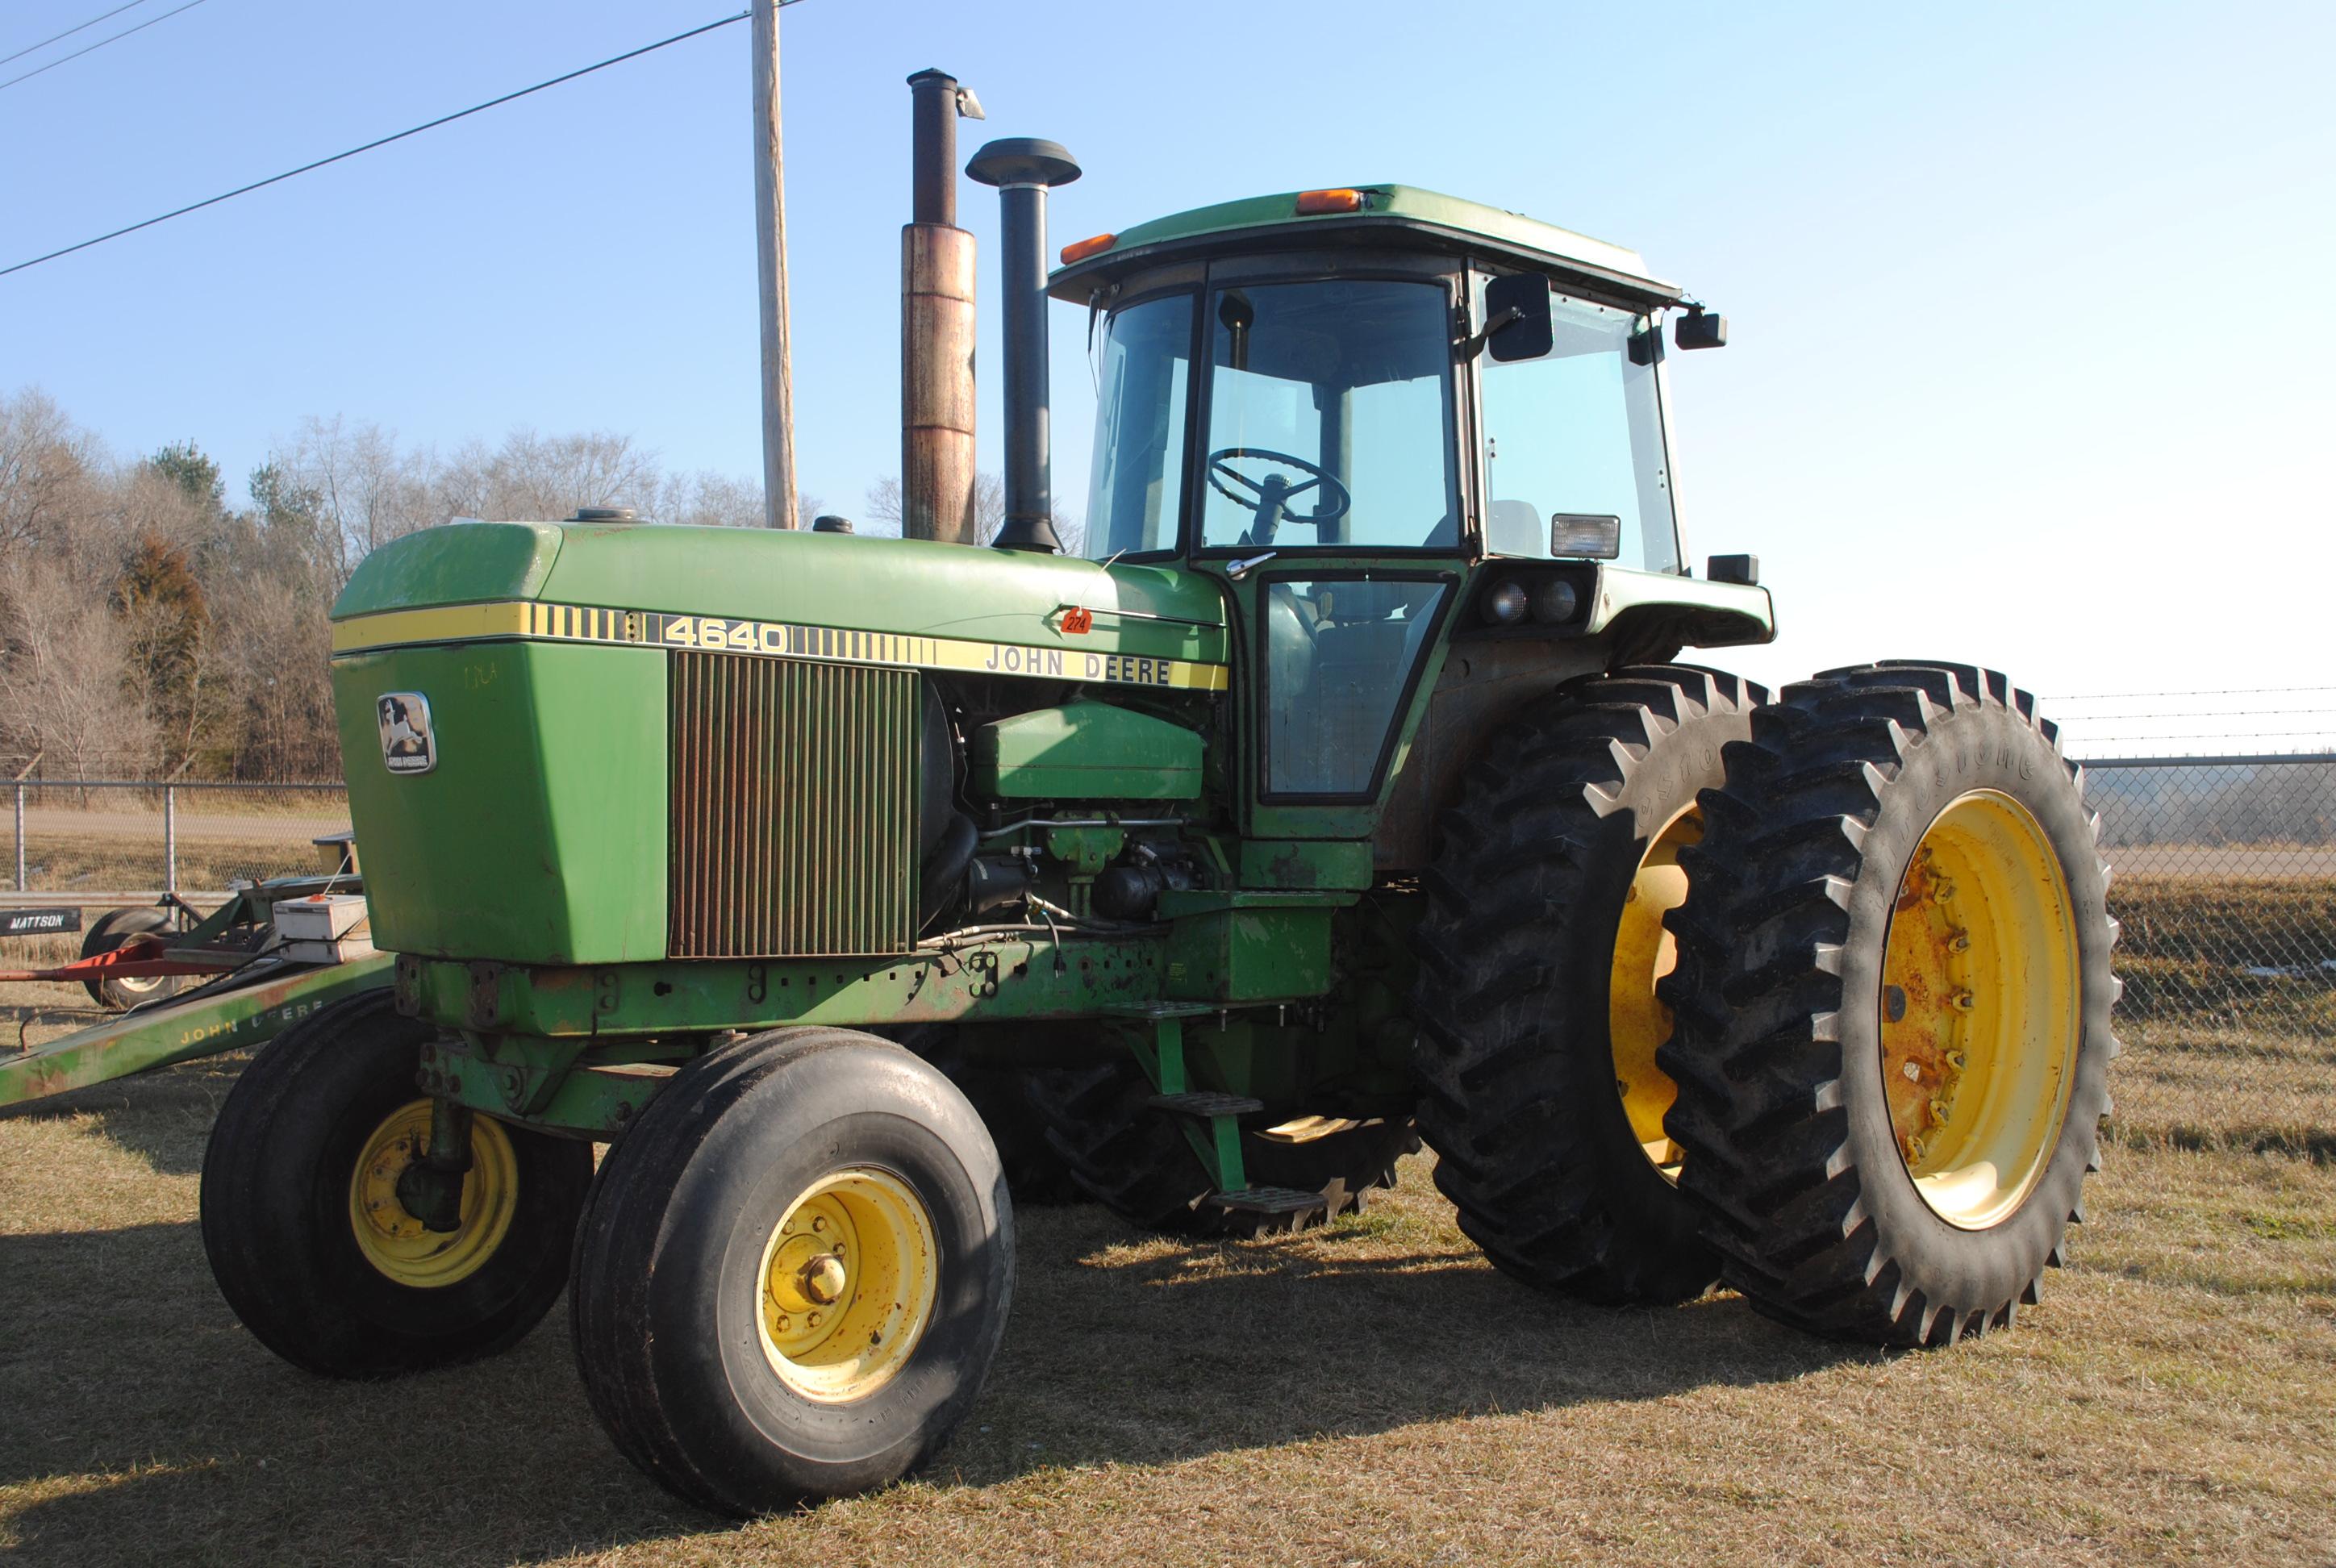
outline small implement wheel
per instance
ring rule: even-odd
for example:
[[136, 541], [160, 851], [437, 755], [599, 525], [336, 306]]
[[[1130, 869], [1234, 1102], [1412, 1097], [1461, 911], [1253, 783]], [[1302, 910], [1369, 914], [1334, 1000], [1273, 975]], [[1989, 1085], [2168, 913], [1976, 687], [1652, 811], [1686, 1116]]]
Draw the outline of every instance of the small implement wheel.
[[419, 1051], [430, 1027], [398, 1016], [386, 991], [334, 1003], [261, 1050], [234, 1085], [210, 1135], [200, 1185], [203, 1244], [223, 1296], [257, 1339], [287, 1361], [324, 1375], [375, 1378], [479, 1358], [509, 1348], [538, 1322], [557, 1298], [591, 1172], [590, 1145], [472, 1116], [470, 1156], [451, 1231], [431, 1231], [405, 1207], [401, 1182], [429, 1145], [433, 1104], [415, 1089]]
[[1680, 1088], [1665, 1126], [1688, 1153], [1681, 1183], [1703, 1206], [1728, 1278], [1768, 1313], [1821, 1332], [1898, 1345], [1941, 1344], [2009, 1321], [2056, 1261], [2096, 1158], [2116, 994], [2103, 867], [2078, 770], [2060, 757], [2053, 729], [2002, 676], [1965, 667], [1905, 663], [1832, 671], [1794, 687], [1754, 716], [1752, 742], [1729, 753], [1726, 787], [1706, 797], [1707, 837], [1684, 855], [1692, 879], [1685, 905], [1671, 917], [1681, 958], [1665, 989], [1679, 1025], [1657, 1058]]
[[1408, 1119], [1352, 1120], [1307, 1116], [1269, 1127], [1242, 1128], [1243, 1167], [1251, 1185], [1320, 1193], [1323, 1206], [1295, 1214], [1222, 1209], [1208, 1202], [1216, 1193], [1175, 1115], [1153, 1106], [1153, 1086], [1134, 1061], [1122, 1057], [1082, 1067], [1048, 1069], [1029, 1074], [1028, 1100], [1046, 1120], [1047, 1139], [1076, 1192], [1144, 1228], [1194, 1237], [1250, 1237], [1324, 1221], [1362, 1209], [1368, 1190], [1395, 1186], [1398, 1160], [1419, 1145]]
[[1014, 1276], [1011, 1207], [995, 1151], [977, 1113], [942, 1075], [902, 1047], [869, 1035], [832, 1028], [785, 1028], [738, 1040], [684, 1066], [604, 1161], [575, 1250], [571, 1310], [577, 1359], [593, 1407], [620, 1451], [670, 1491], [701, 1506], [741, 1517], [883, 1485], [908, 1472], [943, 1443], [975, 1399], [1006, 1325]]
[[1663, 916], [1688, 894], [1680, 857], [1703, 833], [1697, 793], [1721, 781], [1721, 747], [1746, 737], [1762, 688], [1732, 677], [1683, 666], [1636, 667], [1575, 682], [1514, 720], [1466, 774], [1458, 802], [1440, 818], [1440, 850], [1426, 881], [1426, 911], [1415, 937], [1423, 960], [1414, 998], [1421, 1135], [1438, 1154], [1437, 1185], [1456, 1205], [1461, 1226], [1501, 1269], [1533, 1283], [1604, 1303], [1669, 1302], [1700, 1295], [1719, 1274], [1719, 1257], [1698, 1236], [1699, 1213], [1676, 1188], [1682, 1157], [1662, 1128], [1676, 1089], [1656, 1061], [1673, 1023], [1655, 988], [1674, 959]]
[[[83, 959], [116, 950], [135, 935], [167, 933], [172, 928], [170, 911], [157, 907], [135, 907], [113, 910], [95, 922], [85, 934], [80, 955]], [[180, 985], [180, 977], [106, 975], [82, 982], [92, 999], [107, 1010], [122, 1011], [173, 995]]]

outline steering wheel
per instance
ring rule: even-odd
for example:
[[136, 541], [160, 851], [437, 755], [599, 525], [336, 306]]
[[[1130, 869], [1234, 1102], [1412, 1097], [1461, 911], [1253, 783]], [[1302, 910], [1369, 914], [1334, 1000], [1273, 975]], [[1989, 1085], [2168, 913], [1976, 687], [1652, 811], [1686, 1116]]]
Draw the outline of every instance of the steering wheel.
[[[1208, 482], [1212, 488], [1236, 504], [1259, 514], [1244, 538], [1244, 544], [1270, 543], [1281, 521], [1314, 526], [1345, 516], [1351, 507], [1351, 493], [1345, 484], [1324, 468], [1291, 454], [1263, 448], [1231, 447], [1211, 453], [1206, 460]], [[1261, 481], [1253, 481], [1231, 465], [1235, 458], [1258, 459], [1288, 464], [1313, 476], [1293, 486], [1282, 474], [1270, 473]], [[1314, 511], [1303, 516], [1286, 513], [1285, 507], [1290, 498], [1319, 488], [1322, 491], [1322, 501]], [[1248, 499], [1229, 486], [1227, 480], [1251, 492]]]

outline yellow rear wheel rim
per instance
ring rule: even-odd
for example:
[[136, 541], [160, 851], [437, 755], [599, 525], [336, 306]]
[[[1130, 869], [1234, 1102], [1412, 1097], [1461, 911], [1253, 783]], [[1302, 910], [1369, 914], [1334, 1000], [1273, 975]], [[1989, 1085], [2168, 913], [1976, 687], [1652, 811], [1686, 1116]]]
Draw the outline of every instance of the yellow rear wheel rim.
[[938, 1278], [938, 1252], [931, 1217], [922, 1200], [906, 1182], [886, 1170], [857, 1167], [830, 1174], [796, 1197], [765, 1242], [760, 1269], [757, 1320], [764, 1353], [781, 1379], [798, 1394], [819, 1402], [840, 1403], [867, 1397], [891, 1379], [912, 1354], [932, 1320]]
[[464, 1175], [457, 1229], [451, 1232], [430, 1232], [404, 1208], [397, 1194], [398, 1177], [426, 1153], [431, 1136], [432, 1100], [420, 1097], [392, 1112], [368, 1137], [350, 1181], [349, 1218], [360, 1251], [373, 1267], [396, 1283], [417, 1289], [443, 1288], [470, 1277], [492, 1257], [510, 1232], [518, 1200], [517, 1158], [506, 1131], [491, 1117], [472, 1116], [472, 1168]]
[[1893, 1136], [1917, 1190], [1934, 1213], [1961, 1229], [1990, 1229], [2016, 1212], [2048, 1167], [2065, 1118], [2080, 1039], [2077, 930], [2066, 878], [2042, 826], [2023, 805], [2000, 792], [1977, 790], [1952, 802], [1928, 828], [1902, 881], [1888, 930], [1880, 1006], [1883, 1076]]
[[1703, 824], [1698, 810], [1691, 805], [1675, 815], [1650, 841], [1636, 870], [1619, 919], [1610, 977], [1609, 1031], [1615, 1085], [1633, 1135], [1651, 1165], [1675, 1183], [1684, 1154], [1664, 1132], [1663, 1118], [1677, 1096], [1677, 1086], [1656, 1064], [1656, 1052], [1673, 1032], [1672, 1010], [1656, 995], [1655, 984], [1676, 967], [1676, 940], [1663, 924], [1663, 915], [1685, 901], [1688, 881], [1677, 860], [1681, 848], [1701, 842]]

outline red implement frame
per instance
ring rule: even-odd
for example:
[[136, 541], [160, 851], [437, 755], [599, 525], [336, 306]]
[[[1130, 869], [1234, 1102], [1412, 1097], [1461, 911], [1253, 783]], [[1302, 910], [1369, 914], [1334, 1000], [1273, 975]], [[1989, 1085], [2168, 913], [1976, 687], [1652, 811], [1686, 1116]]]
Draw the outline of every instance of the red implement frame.
[[85, 982], [109, 974], [134, 978], [214, 975], [233, 971], [251, 960], [249, 952], [211, 955], [183, 951], [166, 957], [170, 948], [159, 933], [132, 935], [118, 948], [54, 968], [36, 969], [0, 970], [0, 982], [24, 981]]

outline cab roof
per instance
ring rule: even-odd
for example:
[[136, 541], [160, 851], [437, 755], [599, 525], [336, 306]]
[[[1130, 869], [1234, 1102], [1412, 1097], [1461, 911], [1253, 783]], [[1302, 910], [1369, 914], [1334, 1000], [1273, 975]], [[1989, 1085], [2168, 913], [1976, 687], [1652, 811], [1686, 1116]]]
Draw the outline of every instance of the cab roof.
[[1056, 298], [1085, 304], [1096, 290], [1149, 264], [1211, 251], [1343, 248], [1428, 249], [1447, 253], [1478, 255], [1572, 275], [1649, 308], [1674, 303], [1683, 296], [1679, 287], [1651, 277], [1638, 253], [1511, 211], [1404, 184], [1346, 187], [1360, 195], [1359, 209], [1300, 213], [1295, 190], [1218, 203], [1147, 221], [1114, 234], [1108, 246], [1052, 273], [1048, 290]]

